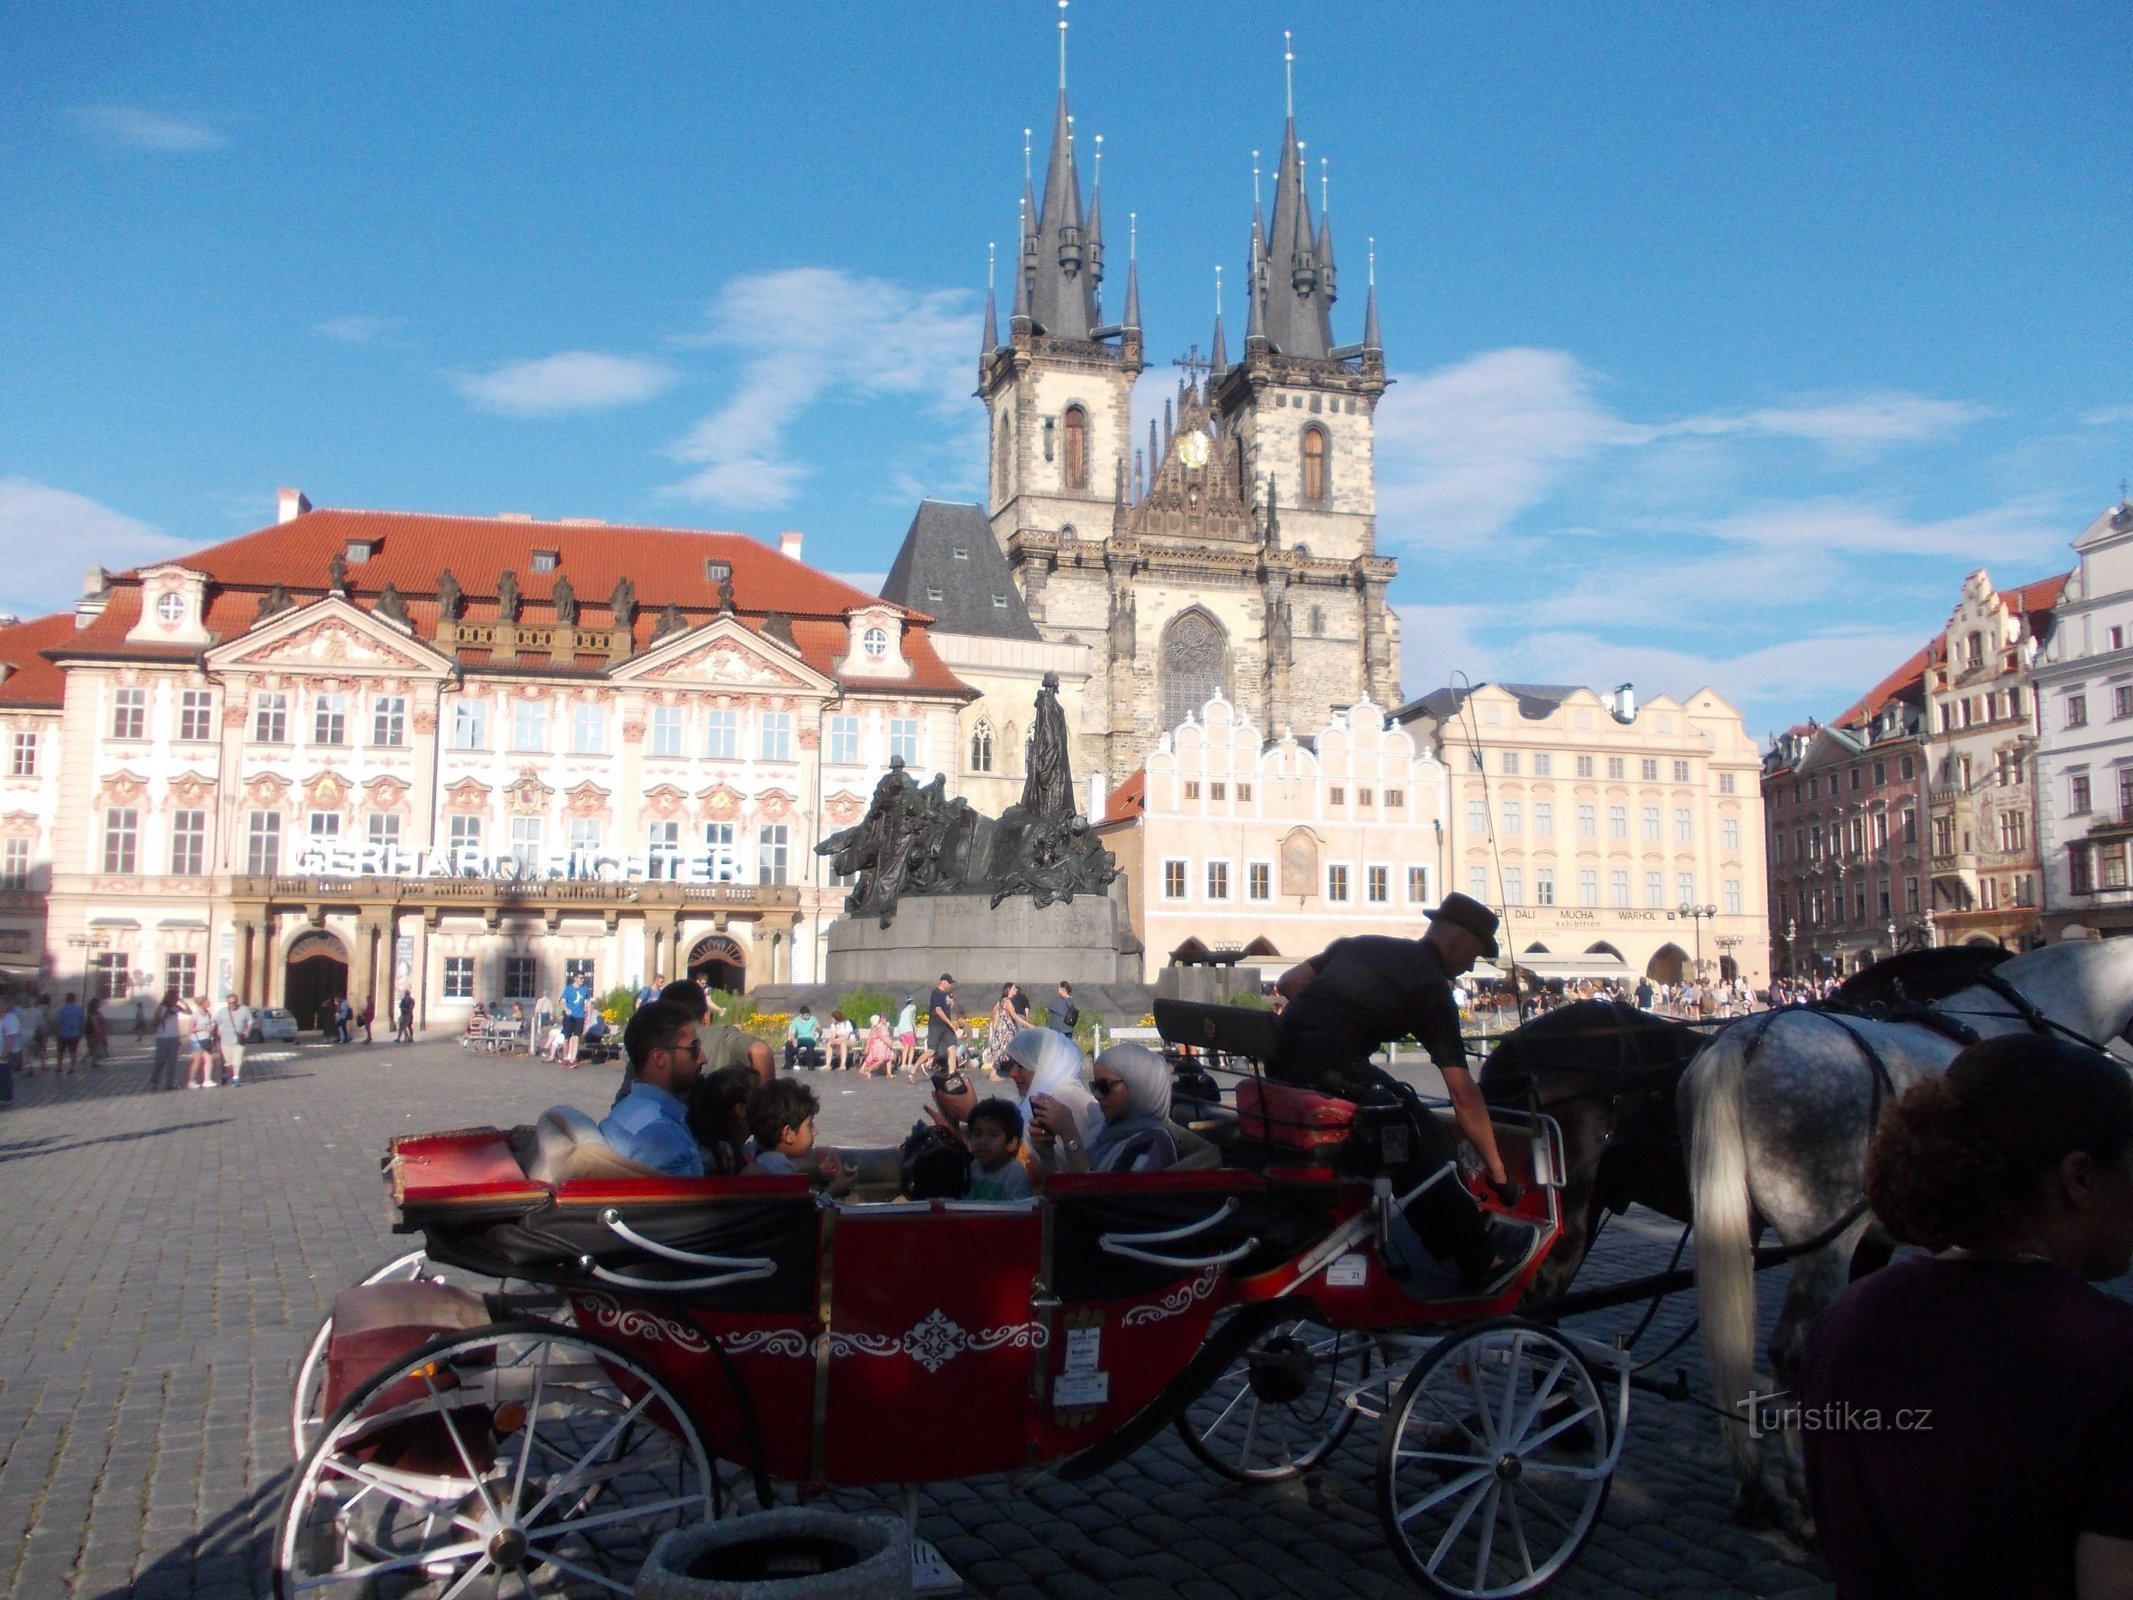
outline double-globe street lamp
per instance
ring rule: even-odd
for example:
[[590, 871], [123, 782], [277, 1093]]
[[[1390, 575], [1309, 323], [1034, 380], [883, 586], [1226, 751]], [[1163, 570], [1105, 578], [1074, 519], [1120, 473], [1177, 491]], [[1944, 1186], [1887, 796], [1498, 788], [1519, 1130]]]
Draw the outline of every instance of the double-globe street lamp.
[[1696, 929], [1696, 970], [1699, 981], [1704, 977], [1704, 960], [1701, 947], [1701, 925], [1704, 920], [1715, 918], [1719, 913], [1716, 905], [1701, 905], [1682, 903], [1671, 916], [1683, 920], [1694, 920]]

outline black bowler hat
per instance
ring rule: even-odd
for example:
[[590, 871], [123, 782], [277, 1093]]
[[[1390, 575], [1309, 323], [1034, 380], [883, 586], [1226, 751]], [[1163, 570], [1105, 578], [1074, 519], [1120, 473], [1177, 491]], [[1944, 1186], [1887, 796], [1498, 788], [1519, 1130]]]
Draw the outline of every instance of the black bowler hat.
[[1499, 924], [1499, 916], [1483, 904], [1462, 893], [1455, 892], [1446, 896], [1436, 908], [1425, 912], [1425, 916], [1432, 920], [1442, 919], [1472, 934], [1481, 943], [1483, 955], [1493, 960], [1499, 953], [1495, 935]]

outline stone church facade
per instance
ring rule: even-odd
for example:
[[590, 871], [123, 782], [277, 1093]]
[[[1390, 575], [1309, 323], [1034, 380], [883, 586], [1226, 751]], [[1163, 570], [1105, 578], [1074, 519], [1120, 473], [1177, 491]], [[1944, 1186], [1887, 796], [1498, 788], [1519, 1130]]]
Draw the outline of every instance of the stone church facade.
[[990, 416], [987, 520], [1030, 620], [1043, 640], [1088, 651], [1074, 765], [1115, 785], [1140, 765], [1158, 734], [1176, 728], [1217, 695], [1272, 737], [1313, 731], [1355, 702], [1400, 705], [1398, 621], [1386, 597], [1397, 566], [1375, 543], [1374, 412], [1387, 384], [1372, 287], [1359, 343], [1336, 345], [1331, 325], [1337, 282], [1330, 217], [1313, 219], [1293, 115], [1286, 124], [1270, 219], [1255, 206], [1250, 235], [1248, 324], [1239, 361], [1231, 362], [1218, 308], [1209, 359], [1191, 366], [1140, 447], [1130, 409], [1134, 382], [1146, 365], [1136, 264], [1129, 261], [1122, 313], [1107, 324], [1100, 307], [1105, 255], [1100, 191], [1084, 205], [1065, 88], [1061, 87], [1041, 200], [1027, 184], [1005, 337], [989, 295], [977, 387]]

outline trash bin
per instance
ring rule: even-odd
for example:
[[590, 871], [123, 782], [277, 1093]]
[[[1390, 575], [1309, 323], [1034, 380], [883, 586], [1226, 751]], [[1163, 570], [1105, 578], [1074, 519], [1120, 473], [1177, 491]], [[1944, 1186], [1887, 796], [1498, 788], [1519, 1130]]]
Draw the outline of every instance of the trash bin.
[[635, 1583], [638, 1600], [906, 1600], [913, 1595], [912, 1547], [908, 1528], [898, 1516], [848, 1514], [816, 1508], [778, 1508], [669, 1532], [655, 1544]]

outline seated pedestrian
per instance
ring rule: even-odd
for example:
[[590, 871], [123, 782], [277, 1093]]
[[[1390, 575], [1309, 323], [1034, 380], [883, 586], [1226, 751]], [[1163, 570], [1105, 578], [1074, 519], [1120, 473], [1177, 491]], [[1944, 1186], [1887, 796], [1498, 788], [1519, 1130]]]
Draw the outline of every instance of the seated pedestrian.
[[857, 1170], [847, 1171], [834, 1151], [815, 1154], [819, 1102], [811, 1088], [787, 1077], [759, 1085], [749, 1094], [747, 1114], [756, 1153], [746, 1170], [749, 1175], [784, 1175], [805, 1173], [817, 1180], [831, 1198], [838, 1198], [849, 1193], [859, 1180]]
[[972, 1157], [967, 1198], [975, 1200], [1010, 1201], [1031, 1198], [1033, 1191], [1023, 1160], [1023, 1117], [1014, 1102], [999, 1097], [982, 1100], [971, 1111], [967, 1125], [967, 1141]]
[[1865, 1188], [1876, 1217], [1894, 1238], [1939, 1254], [1900, 1261], [1855, 1283], [1832, 1304], [1810, 1337], [1799, 1399], [1807, 1484], [1819, 1536], [1840, 1597], [2122, 1596], [2133, 1592], [2133, 1307], [2091, 1285], [2123, 1274], [2133, 1258], [2133, 1087], [2120, 1063], [2068, 1040], [2022, 1033], [1973, 1044], [1886, 1109], [1868, 1156]]
[[854, 1047], [856, 1031], [852, 1022], [840, 1009], [834, 1009], [823, 1037], [826, 1071], [848, 1070], [855, 1064], [849, 1059]]
[[1068, 1154], [1066, 1169], [1111, 1172], [1154, 1172], [1170, 1167], [1180, 1158], [1180, 1146], [1170, 1119], [1172, 1069], [1164, 1058], [1139, 1043], [1115, 1044], [1096, 1058], [1090, 1088], [1106, 1120], [1083, 1152]]
[[892, 1076], [895, 1069], [895, 1054], [886, 1018], [880, 1012], [871, 1016], [861, 1067], [862, 1078], [878, 1074], [885, 1077]]
[[789, 1021], [784, 1040], [785, 1071], [789, 1072], [813, 1066], [821, 1059], [818, 1044], [819, 1025], [812, 1013], [811, 1006], [804, 1004]]

